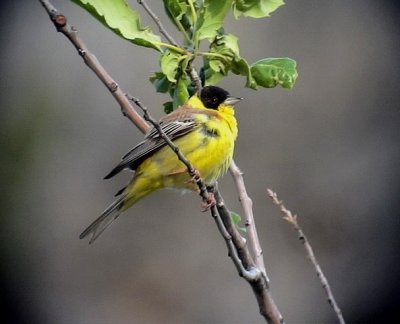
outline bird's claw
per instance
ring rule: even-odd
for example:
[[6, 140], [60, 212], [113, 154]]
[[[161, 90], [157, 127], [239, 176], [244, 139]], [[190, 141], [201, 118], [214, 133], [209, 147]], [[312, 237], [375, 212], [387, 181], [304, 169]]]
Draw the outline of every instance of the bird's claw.
[[208, 195], [207, 199], [203, 199], [201, 206], [202, 206], [202, 212], [205, 212], [209, 210], [216, 205], [216, 200], [213, 193], [209, 192], [208, 191]]
[[[216, 200], [212, 191], [210, 191], [211, 186], [205, 193], [207, 194], [207, 198], [203, 197], [203, 200], [201, 205], [202, 209], [200, 209], [204, 212], [205, 212], [209, 210], [214, 206], [216, 205]], [[191, 183], [198, 184], [201, 179], [201, 175], [199, 171], [197, 169], [193, 169], [195, 170], [191, 173], [192, 177], [188, 180], [188, 183]], [[200, 189], [199, 191], [200, 195], [202, 195]]]
[[197, 184], [197, 183], [201, 178], [200, 172], [196, 169], [194, 169], [192, 176], [188, 182], [190, 183], [194, 183]]

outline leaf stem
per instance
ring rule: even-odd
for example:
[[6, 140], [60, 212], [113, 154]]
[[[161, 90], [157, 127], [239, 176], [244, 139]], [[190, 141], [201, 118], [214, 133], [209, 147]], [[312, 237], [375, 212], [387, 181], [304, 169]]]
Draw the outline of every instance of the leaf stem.
[[160, 42], [152, 42], [155, 44], [161, 47], [167, 48], [170, 49], [175, 52], [179, 53], [183, 55], [187, 55], [189, 53], [184, 49], [182, 48], [168, 43]]
[[174, 20], [176, 24], [178, 27], [178, 28], [182, 33], [183, 34], [185, 39], [188, 43], [188, 44], [192, 44], [192, 40], [187, 33], [180, 21], [174, 17]]
[[226, 56], [216, 53], [206, 52], [201, 52], [197, 51], [199, 52], [194, 53], [198, 56], [213, 57], [221, 59], [228, 63], [229, 63], [229, 61]]
[[193, 4], [193, 1], [192, 0], [188, 0], [188, 4], [189, 4], [192, 16], [193, 24], [194, 25], [196, 24], [197, 20], [197, 15], [196, 10]]

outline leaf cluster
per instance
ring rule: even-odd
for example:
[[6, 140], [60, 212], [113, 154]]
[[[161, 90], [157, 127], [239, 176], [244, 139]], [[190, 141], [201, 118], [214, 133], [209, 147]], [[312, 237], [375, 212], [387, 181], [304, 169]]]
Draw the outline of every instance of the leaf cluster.
[[[278, 85], [290, 90], [294, 85], [297, 77], [296, 62], [289, 58], [264, 58], [250, 65], [239, 53], [238, 37], [224, 31], [224, 21], [228, 13], [232, 12], [236, 20], [241, 16], [257, 18], [269, 17], [271, 13], [285, 3], [281, 0], [163, 0], [164, 9], [171, 23], [182, 34], [182, 41], [180, 45], [163, 42], [160, 36], [152, 32], [150, 28], [143, 26], [138, 12], [130, 7], [126, 0], [71, 0], [86, 10], [112, 31], [135, 44], [159, 51], [160, 55], [160, 70], [152, 75], [150, 79], [158, 92], [169, 94], [172, 100], [164, 104], [165, 111], [169, 112], [178, 107], [187, 100], [196, 90], [189, 75], [190, 64], [198, 57], [202, 57], [202, 66], [200, 70], [200, 77], [203, 85], [214, 85], [218, 83], [231, 72], [246, 78], [246, 87], [253, 89], [260, 87], [271, 88]], [[209, 42], [209, 48], [207, 52], [201, 51], [200, 46], [203, 41]]]

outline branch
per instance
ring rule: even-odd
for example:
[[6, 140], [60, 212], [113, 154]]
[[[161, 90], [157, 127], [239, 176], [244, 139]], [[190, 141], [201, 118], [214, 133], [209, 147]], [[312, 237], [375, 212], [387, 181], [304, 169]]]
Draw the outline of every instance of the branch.
[[173, 38], [167, 31], [162, 24], [159, 18], [151, 9], [148, 5], [145, 0], [137, 0], [138, 4], [142, 5], [145, 10], [150, 17], [151, 17], [158, 27], [159, 28], [159, 32], [167, 39], [169, 43], [175, 46], [178, 46], [177, 42], [173, 39]]
[[279, 209], [283, 215], [283, 219], [285, 220], [294, 227], [298, 234], [298, 238], [304, 246], [308, 257], [314, 267], [316, 272], [327, 295], [327, 299], [329, 303], [333, 309], [338, 319], [339, 323], [345, 324], [345, 322], [341, 311], [334, 297], [327, 279], [324, 274], [316, 258], [310, 243], [304, 233], [297, 221], [297, 215], [293, 215], [290, 210], [286, 209], [282, 201], [279, 200], [277, 194], [270, 189], [267, 189], [268, 195], [272, 200], [273, 204], [279, 207]]
[[123, 113], [142, 133], [146, 133], [149, 129], [149, 125], [145, 121], [135, 110], [125, 95], [125, 93], [103, 67], [94, 55], [90, 52], [77, 34], [77, 30], [69, 25], [65, 16], [59, 13], [57, 9], [47, 0], [39, 0], [47, 12], [57, 31], [65, 35], [72, 43], [86, 64], [97, 76], [103, 83], [111, 93], [119, 104]]
[[251, 286], [256, 297], [261, 315], [263, 315], [267, 322], [275, 324], [284, 323], [283, 318], [273, 299], [269, 289], [269, 283], [265, 273], [258, 268], [254, 262], [250, 253], [245, 239], [240, 234], [237, 229], [223, 200], [218, 191], [215, 191], [215, 196], [218, 210], [225, 227], [232, 238], [233, 243], [237, 250], [238, 255], [246, 271], [239, 273], [245, 279], [246, 279]]

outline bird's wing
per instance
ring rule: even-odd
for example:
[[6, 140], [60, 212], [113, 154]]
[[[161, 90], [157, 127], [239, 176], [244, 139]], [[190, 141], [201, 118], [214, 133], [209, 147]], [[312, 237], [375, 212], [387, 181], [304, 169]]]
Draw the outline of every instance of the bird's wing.
[[[126, 154], [123, 157], [121, 161], [109, 174], [105, 176], [105, 179], [109, 179], [124, 169], [128, 168], [134, 170], [147, 158], [160, 148], [166, 145], [166, 143], [157, 130], [153, 127], [146, 136], [146, 139], [137, 145]], [[199, 126], [194, 117], [193, 110], [191, 109], [179, 109], [170, 114], [163, 117], [159, 122], [162, 130], [172, 141], [190, 132]]]

